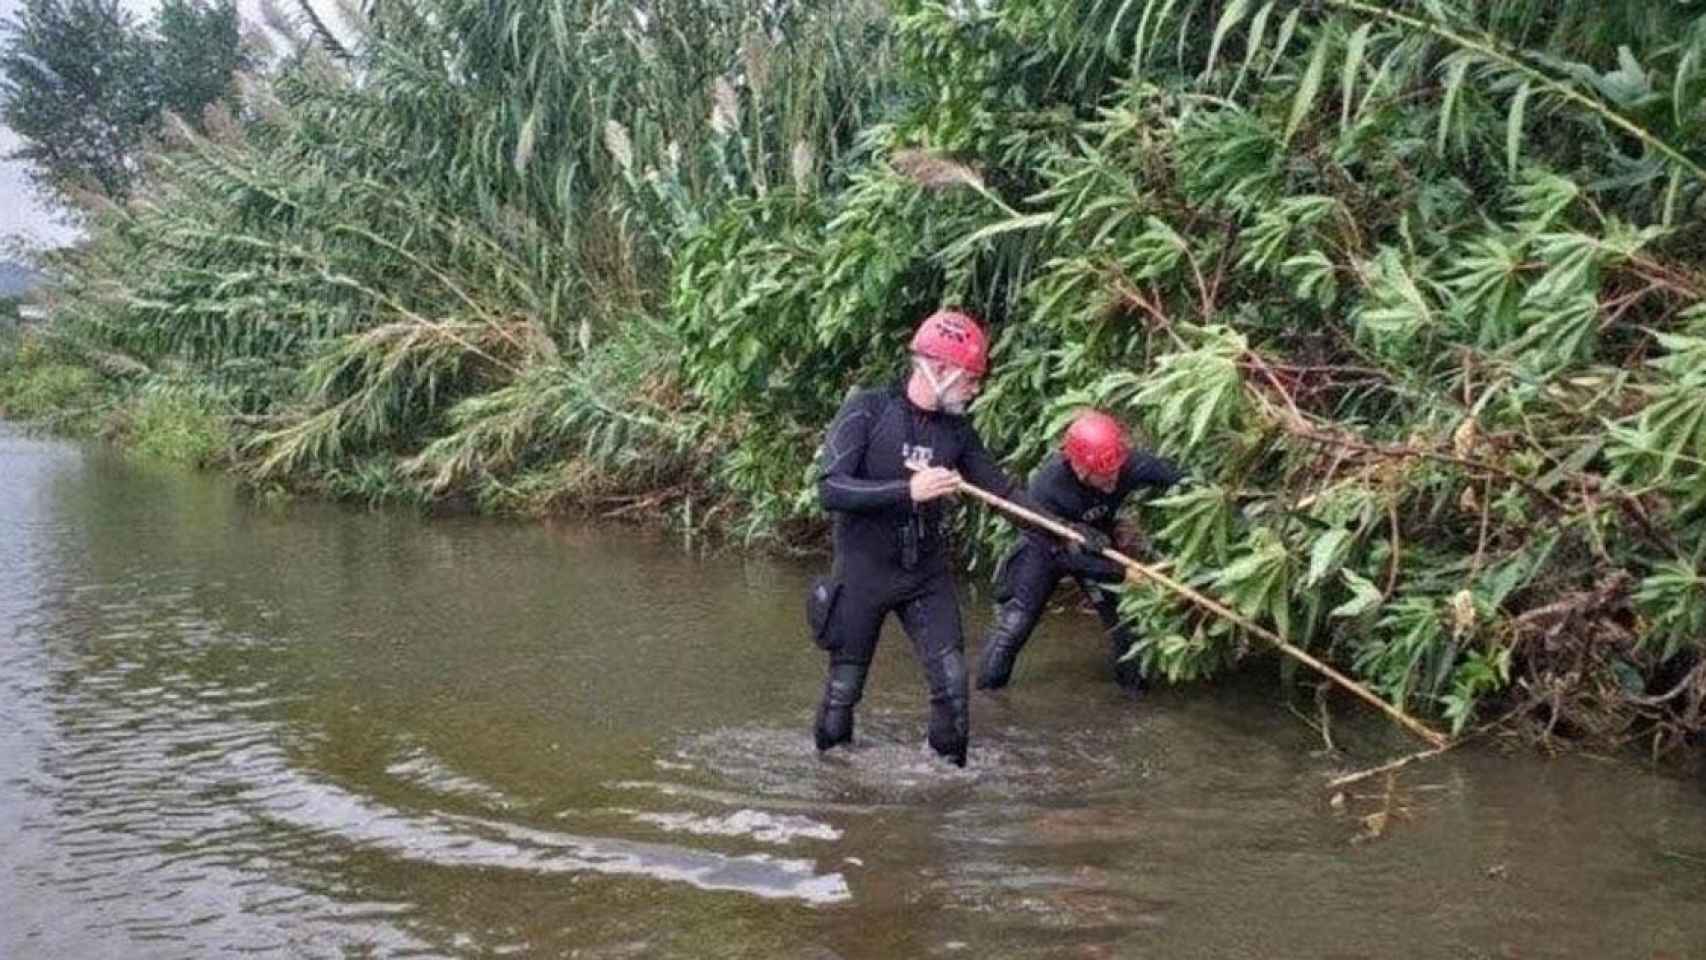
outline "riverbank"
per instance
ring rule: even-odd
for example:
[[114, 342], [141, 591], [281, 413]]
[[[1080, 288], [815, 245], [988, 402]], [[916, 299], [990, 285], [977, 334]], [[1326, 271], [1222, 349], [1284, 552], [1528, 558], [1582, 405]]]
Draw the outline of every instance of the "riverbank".
[[[194, 393], [148, 388], [86, 364], [43, 340], [0, 341], [0, 416], [20, 418], [49, 433], [101, 443], [145, 459], [235, 475], [251, 495], [276, 504], [299, 498], [343, 500], [374, 507], [405, 506], [425, 516], [446, 517], [475, 514], [549, 521], [590, 517], [653, 528], [685, 545], [737, 551], [820, 557], [827, 554], [826, 527], [808, 522], [798, 525], [786, 540], [774, 534], [756, 541], [738, 536], [739, 511], [708, 493], [714, 479], [707, 473], [669, 476], [667, 485], [625, 489], [607, 477], [583, 485], [535, 486], [524, 495], [509, 486], [499, 490], [437, 487], [409, 474], [406, 457], [375, 464], [355, 477], [340, 475], [311, 478], [293, 485], [258, 485], [252, 480], [253, 456], [243, 451], [254, 430], [196, 401]], [[1642, 725], [1638, 718], [1658, 716], [1625, 704], [1621, 720], [1617, 702], [1603, 702], [1604, 727], [1584, 727], [1547, 711], [1541, 697], [1530, 697], [1525, 707], [1512, 696], [1493, 699], [1486, 714], [1503, 716], [1491, 739], [1555, 750], [1576, 748], [1666, 758], [1671, 769], [1690, 776], [1701, 769], [1700, 751], [1675, 749], [1692, 741], [1687, 732], [1666, 734], [1662, 723]], [[1331, 746], [1335, 721], [1311, 706], [1307, 685], [1317, 678], [1294, 676], [1288, 666], [1281, 674], [1305, 685], [1280, 691], [1302, 710], [1295, 715]], [[973, 551], [966, 556], [968, 582], [977, 592], [988, 589], [980, 573], [991, 558]], [[1684, 693], [1691, 678], [1684, 670], [1671, 670], [1663, 680]], [[1347, 698], [1335, 712], [1361, 713], [1365, 706]], [[1355, 669], [1354, 661], [1340, 660], [1339, 667]]]
[[[716, 541], [742, 535], [745, 546], [787, 553], [822, 552], [821, 524], [755, 531], [727, 495], [716, 496], [708, 464], [718, 460], [719, 451], [695, 448], [689, 456], [673, 445], [649, 444], [642, 449], [574, 454], [561, 446], [527, 451], [516, 459], [533, 461], [535, 468], [500, 475], [490, 470], [443, 474], [424, 465], [418, 451], [378, 451], [360, 460], [276, 475], [264, 471], [266, 455], [256, 442], [267, 434], [271, 418], [245, 415], [231, 397], [203, 380], [162, 376], [116, 355], [102, 359], [56, 338], [52, 329], [0, 332], [0, 416], [58, 436], [102, 442], [153, 460], [232, 473], [259, 495], [274, 499], [308, 495], [378, 505], [405, 505], [437, 514], [475, 513], [516, 518], [587, 516], [663, 527], [696, 539]], [[679, 435], [686, 437], [694, 417], [683, 413]]]
[[[1042, 462], [1077, 408], [1107, 408], [1198, 482], [1138, 510], [1175, 576], [1253, 622], [1332, 662], [1385, 699], [1459, 732], [1510, 713], [1543, 737], [1688, 750], [1706, 730], [1706, 294], [1706, 113], [1706, 14], [1678, 7], [1631, 18], [1614, 5], [1436, 4], [1410, 13], [1350, 0], [1295, 6], [1192, 0], [1123, 4], [1061, 0], [991, 7], [906, 3], [686, 5], [657, 22], [518, 4], [501, 26], [485, 6], [434, 0], [430, 16], [379, 9], [370, 44], [243, 79], [243, 108], [171, 125], [128, 201], [88, 200], [88, 241], [51, 256], [52, 348], [26, 350], [8, 404], [180, 459], [220, 463], [260, 489], [538, 517], [576, 511], [658, 523], [748, 550], [822, 549], [811, 459], [846, 391], [899, 376], [912, 325], [944, 303], [976, 312], [993, 334], [992, 366], [974, 415], [982, 438], [1018, 474]], [[1122, 598], [1149, 676], [1180, 684], [1219, 676], [1261, 645], [1233, 621], [1140, 586]], [[1011, 533], [1004, 520], [972, 509], [956, 531], [979, 577]]]

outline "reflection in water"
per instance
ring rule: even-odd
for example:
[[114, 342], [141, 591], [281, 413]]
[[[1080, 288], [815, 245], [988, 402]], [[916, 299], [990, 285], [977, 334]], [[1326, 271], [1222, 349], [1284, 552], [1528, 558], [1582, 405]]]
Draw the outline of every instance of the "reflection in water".
[[[661, 844], [573, 835], [476, 817], [444, 814], [408, 814], [331, 786], [307, 782], [293, 770], [280, 769], [258, 779], [261, 784], [234, 797], [232, 801], [249, 807], [252, 818], [334, 845], [355, 845], [421, 865], [448, 868], [495, 868], [543, 874], [584, 872], [639, 876], [657, 880], [684, 883], [697, 889], [737, 891], [765, 898], [796, 898], [809, 903], [835, 903], [850, 896], [840, 873], [817, 875], [810, 860], [774, 859], [762, 853], [736, 857]], [[254, 761], [242, 764], [253, 773]]]
[[[230, 485], [0, 430], [0, 957], [364, 956], [793, 957], [1472, 957], [1699, 956], [1706, 937], [1705, 805], [1697, 785], [1584, 760], [1548, 762], [1465, 751], [1403, 775], [1398, 817], [1378, 840], [1353, 845], [1372, 799], [1335, 812], [1319, 792], [1323, 772], [1342, 765], [1273, 700], [1266, 678], [1155, 694], [1133, 705], [1106, 684], [1093, 623], [1060, 616], [1046, 622], [1013, 689], [974, 700], [972, 762], [963, 771], [943, 765], [922, 745], [922, 680], [898, 635], [884, 641], [855, 749], [819, 758], [807, 734], [822, 666], [800, 631], [797, 599], [809, 570], [762, 561], [684, 556], [673, 543], [625, 530], [441, 520], [307, 503], [277, 513], [246, 504]], [[1334, 728], [1364, 761], [1407, 745], [1359, 713]], [[967, 604], [974, 637], [982, 603]]]

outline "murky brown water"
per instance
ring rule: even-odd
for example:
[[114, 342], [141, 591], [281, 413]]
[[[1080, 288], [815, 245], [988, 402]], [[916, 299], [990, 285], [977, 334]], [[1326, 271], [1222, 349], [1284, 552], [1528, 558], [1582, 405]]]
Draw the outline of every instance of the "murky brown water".
[[801, 634], [799, 593], [811, 570], [762, 560], [697, 556], [627, 530], [439, 520], [313, 503], [274, 511], [244, 502], [230, 484], [0, 428], [0, 957], [418, 956], [683, 957], [1163, 957], [1167, 958], [1706, 957], [1706, 788], [1627, 764], [1576, 758], [1552, 762], [1466, 750], [1401, 777], [1397, 809], [1381, 839], [1354, 842], [1374, 799], [1332, 810], [1320, 788], [1324, 773], [1412, 746], [1351, 706], [1338, 733], [1358, 754], [1348, 760], [1319, 755], [1317, 737], [1276, 703], [1267, 677], [1123, 701], [1102, 678], [1101, 645], [1087, 616], [1047, 619], [1010, 692], [975, 698], [973, 761], [964, 772], [937, 765], [922, 749], [923, 686], [899, 636], [884, 642], [853, 753], [820, 761], [806, 733], [822, 667]]

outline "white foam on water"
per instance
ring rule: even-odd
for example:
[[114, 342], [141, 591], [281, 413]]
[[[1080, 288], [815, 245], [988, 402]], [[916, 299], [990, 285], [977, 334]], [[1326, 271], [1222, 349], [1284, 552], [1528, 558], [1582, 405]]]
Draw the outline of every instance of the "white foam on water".
[[440, 793], [473, 799], [500, 809], [509, 809], [513, 804], [501, 791], [475, 779], [458, 773], [422, 747], [414, 747], [402, 758], [385, 767], [386, 775]]
[[696, 835], [729, 836], [746, 836], [765, 843], [786, 844], [796, 839], [831, 841], [841, 839], [844, 831], [804, 816], [771, 814], [760, 810], [743, 809], [724, 816], [708, 816], [687, 812], [640, 812], [632, 815], [635, 820], [656, 825], [669, 832], [684, 832]]
[[841, 872], [818, 874], [814, 860], [773, 858], [765, 854], [733, 855], [667, 844], [563, 833], [489, 819], [437, 812], [409, 813], [306, 776], [288, 767], [271, 770], [265, 788], [247, 791], [243, 798], [256, 816], [295, 827], [321, 843], [329, 840], [358, 845], [434, 866], [500, 868], [536, 873], [586, 873], [642, 877], [686, 884], [701, 890], [742, 892], [764, 899], [793, 899], [820, 906], [851, 900], [851, 892]]

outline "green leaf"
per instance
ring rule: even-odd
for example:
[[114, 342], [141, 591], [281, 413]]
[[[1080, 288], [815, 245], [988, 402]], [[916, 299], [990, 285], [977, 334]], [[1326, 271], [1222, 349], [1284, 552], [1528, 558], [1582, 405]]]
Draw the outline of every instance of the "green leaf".
[[1230, 94], [1235, 96], [1241, 87], [1257, 52], [1261, 49], [1267, 26], [1275, 0], [1269, 0], [1257, 12], [1251, 22], [1249, 33], [1246, 39], [1246, 52]]
[[1342, 76], [1343, 93], [1341, 115], [1341, 129], [1348, 128], [1357, 75], [1361, 68], [1373, 23], [1365, 23], [1352, 33], [1349, 41]]
[[1057, 215], [1052, 211], [1044, 211], [1010, 218], [985, 226], [944, 248], [939, 255], [944, 260], [955, 260], [967, 254], [984, 241], [1012, 232], [1041, 228], [1050, 224]]
[[1573, 296], [1594, 294], [1597, 284], [1593, 274], [1605, 256], [1598, 238], [1585, 234], [1569, 232], [1541, 235], [1536, 253], [1549, 264], [1548, 269], [1528, 291], [1528, 298], [1537, 301], [1553, 301]]
[[1359, 116], [1367, 113], [1375, 96], [1384, 85], [1406, 49], [1405, 45], [1399, 43], [1383, 59], [1369, 83], [1356, 110]]
[[1264, 74], [1264, 80], [1271, 76], [1289, 46], [1298, 25], [1302, 9], [1300, 4], [1282, 22], [1276, 41], [1272, 58], [1267, 69]]
[[1233, 0], [1225, 9], [1216, 27], [1203, 73], [1204, 78], [1212, 74], [1221, 45], [1227, 33], [1238, 25], [1244, 18], [1248, 10], [1249, 4], [1248, 0]]
[[1549, 228], [1555, 219], [1573, 204], [1580, 195], [1580, 189], [1572, 180], [1550, 173], [1535, 173], [1524, 177], [1513, 190], [1515, 201], [1512, 210], [1523, 219], [1519, 226], [1525, 233], [1537, 234]]
[[1672, 97], [1672, 103], [1674, 122], [1678, 128], [1685, 128], [1687, 120], [1685, 110], [1690, 101], [1686, 94], [1688, 85], [1699, 66], [1702, 50], [1706, 48], [1698, 44], [1690, 45], [1677, 67]]
[[517, 174], [524, 174], [534, 152], [537, 124], [540, 117], [540, 104], [537, 100], [525, 119], [512, 155], [512, 166]]
[[1194, 446], [1200, 444], [1214, 418], [1217, 411], [1218, 405], [1214, 403], [1203, 402], [1200, 406], [1192, 420], [1190, 432], [1190, 444]]
[[1368, 276], [1367, 296], [1354, 315], [1359, 330], [1391, 349], [1411, 348], [1434, 323], [1434, 313], [1431, 303], [1397, 250], [1385, 247], [1369, 265], [1365, 272]]
[[1465, 80], [1470, 61], [1466, 56], [1458, 55], [1450, 59], [1444, 86], [1445, 90], [1441, 105], [1437, 135], [1436, 153], [1444, 155], [1450, 129]]
[[1341, 575], [1353, 592], [1353, 597], [1333, 610], [1329, 616], [1336, 618], [1348, 618], [1357, 617], [1376, 609], [1384, 599], [1380, 590], [1370, 581], [1351, 570], [1341, 570]]
[[1300, 83], [1292, 105], [1290, 115], [1282, 142], [1288, 145], [1311, 108], [1320, 88], [1325, 70], [1330, 43], [1328, 31], [1323, 31], [1316, 44], [1313, 54]]
[[1665, 193], [1661, 223], [1668, 228], [1676, 226], [1676, 210], [1685, 171], [1679, 167], [1672, 170], [1669, 183]]
[[1351, 537], [1350, 531], [1342, 528], [1334, 528], [1315, 540], [1312, 548], [1310, 566], [1304, 581], [1305, 586], [1314, 586], [1335, 569], [1342, 561]]
[[[1171, 15], [1178, 0], [1148, 0], [1134, 40], [1134, 59], [1132, 71], [1133, 75], [1141, 75], [1144, 68], [1144, 61], [1148, 51], [1160, 33], [1161, 27]], [[1149, 31], [1152, 15], [1156, 14], [1158, 1], [1160, 2], [1159, 13], [1153, 20], [1153, 34]]]
[[1131, 9], [1135, 4], [1137, 0], [1125, 0], [1110, 23], [1108, 36], [1104, 40], [1103, 48], [1106, 56], [1110, 58], [1114, 57], [1119, 49], [1119, 42], [1125, 35], [1123, 28], [1124, 22]]
[[1513, 175], [1517, 172], [1523, 131], [1525, 110], [1531, 91], [1531, 85], [1525, 81], [1513, 99], [1508, 120], [1506, 141], [1507, 161], [1510, 170]]
[[1281, 272], [1292, 284], [1293, 291], [1299, 298], [1315, 300], [1323, 309], [1329, 309], [1336, 298], [1337, 288], [1333, 262], [1320, 250], [1311, 250], [1301, 255], [1290, 258], [1280, 265]]

